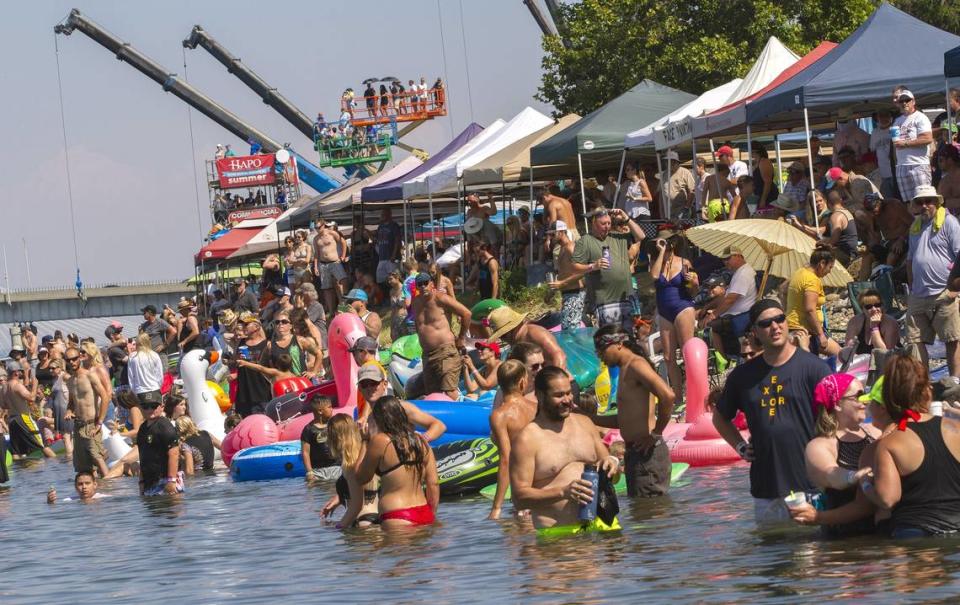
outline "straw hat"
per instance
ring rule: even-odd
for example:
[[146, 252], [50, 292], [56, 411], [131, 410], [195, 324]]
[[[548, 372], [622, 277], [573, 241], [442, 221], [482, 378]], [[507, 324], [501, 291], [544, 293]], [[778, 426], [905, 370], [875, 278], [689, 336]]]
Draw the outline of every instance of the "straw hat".
[[486, 341], [494, 342], [513, 330], [522, 324], [527, 319], [529, 314], [520, 314], [508, 306], [502, 306], [490, 312], [488, 319], [489, 326], [492, 332]]
[[483, 219], [476, 217], [470, 217], [464, 224], [464, 229], [465, 233], [469, 235], [473, 235], [479, 233], [482, 229], [484, 225]]
[[231, 309], [225, 309], [220, 311], [218, 315], [219, 320], [223, 325], [228, 326], [233, 326], [237, 321], [237, 316], [235, 312]]

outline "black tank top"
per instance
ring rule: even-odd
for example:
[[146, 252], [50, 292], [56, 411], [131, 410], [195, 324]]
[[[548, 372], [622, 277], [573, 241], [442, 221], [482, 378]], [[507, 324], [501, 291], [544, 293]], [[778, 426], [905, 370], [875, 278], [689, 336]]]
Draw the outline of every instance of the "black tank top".
[[[198, 333], [197, 337], [187, 344], [183, 349], [183, 353], [187, 352], [200, 347], [200, 342], [202, 335]], [[181, 343], [190, 333], [190, 327], [185, 321], [177, 338]]]
[[[237, 371], [237, 391], [235, 399], [235, 407], [237, 412], [244, 417], [251, 414], [259, 405], [258, 413], [262, 413], [262, 406], [272, 398], [272, 389], [270, 381], [259, 372], [248, 367], [239, 367]], [[249, 360], [264, 366], [264, 352], [268, 341], [265, 339], [256, 345], [249, 346]]]
[[948, 449], [941, 433], [942, 417], [934, 417], [928, 421], [908, 424], [908, 428], [917, 434], [923, 444], [924, 456], [921, 465], [911, 474], [901, 477], [902, 492], [901, 501], [894, 506], [891, 519], [893, 528], [917, 528], [932, 534], [952, 533], [960, 530], [960, 463]]
[[214, 447], [210, 436], [207, 431], [200, 431], [199, 434], [189, 437], [185, 440], [188, 445], [199, 452], [201, 455], [200, 465], [195, 459], [195, 463], [201, 470], [212, 470], [214, 463]]
[[492, 256], [485, 262], [481, 261], [481, 265], [478, 272], [478, 288], [482, 299], [484, 299], [492, 297], [493, 289], [493, 284], [492, 273], [490, 269], [490, 263], [495, 260]]
[[[841, 250], [852, 256], [856, 252], [858, 244], [858, 236], [855, 219], [851, 213], [845, 209], [836, 210], [847, 218], [847, 225], [841, 232], [837, 247]], [[831, 228], [829, 220], [824, 223], [826, 229], [825, 236], [827, 238], [831, 237]]]
[[[753, 174], [754, 192], [757, 196], [758, 201], [762, 196], [765, 182], [762, 175], [758, 162]], [[779, 192], [776, 183], [772, 181], [770, 188], [770, 190], [766, 199], [766, 205], [768, 206], [779, 196]]]
[[[875, 440], [868, 435], [862, 439], [852, 442], [837, 440], [838, 449], [837, 463], [840, 468], [856, 471], [859, 467], [859, 459], [865, 447]], [[874, 532], [874, 526], [872, 516], [852, 523], [824, 527], [824, 533], [831, 537], [847, 536]], [[853, 486], [842, 490], [830, 488], [824, 490], [827, 510], [836, 509], [856, 499], [857, 487]]]

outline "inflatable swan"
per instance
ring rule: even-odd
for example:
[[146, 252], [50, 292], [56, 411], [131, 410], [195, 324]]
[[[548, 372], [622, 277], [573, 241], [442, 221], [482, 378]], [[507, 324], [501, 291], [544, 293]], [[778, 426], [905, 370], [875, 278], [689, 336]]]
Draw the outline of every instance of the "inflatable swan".
[[185, 353], [181, 360], [180, 373], [184, 386], [191, 418], [200, 430], [204, 430], [222, 440], [224, 436], [224, 417], [217, 400], [217, 393], [208, 386], [206, 379], [208, 367], [217, 362], [219, 355], [215, 352], [208, 352], [198, 349]]

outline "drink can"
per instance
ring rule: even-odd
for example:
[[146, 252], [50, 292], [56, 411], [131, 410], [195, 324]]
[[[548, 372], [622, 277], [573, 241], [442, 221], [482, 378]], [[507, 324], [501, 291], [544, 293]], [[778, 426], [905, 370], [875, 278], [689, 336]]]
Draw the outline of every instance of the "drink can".
[[895, 141], [899, 140], [900, 136], [900, 126], [891, 126], [889, 130], [890, 134], [892, 140]]
[[248, 360], [250, 355], [248, 346], [243, 345], [243, 346], [238, 347], [238, 352], [241, 359]]
[[612, 266], [612, 257], [609, 246], [602, 246], [602, 258], [606, 261], [608, 265], [607, 270]]
[[942, 401], [932, 401], [930, 404], [930, 413], [934, 416], [943, 416], [944, 405]]
[[546, 274], [545, 279], [547, 283], [550, 283], [556, 281], [556, 275], [554, 272], [548, 271]]

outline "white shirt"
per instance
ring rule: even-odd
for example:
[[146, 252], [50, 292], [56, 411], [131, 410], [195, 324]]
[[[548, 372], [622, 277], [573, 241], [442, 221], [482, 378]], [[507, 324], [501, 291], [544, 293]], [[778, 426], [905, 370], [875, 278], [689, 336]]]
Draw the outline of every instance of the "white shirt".
[[878, 167], [882, 178], [891, 178], [893, 175], [889, 152], [891, 144], [891, 140], [889, 128], [876, 127], [871, 134], [869, 144], [870, 150], [876, 154]]
[[135, 394], [140, 394], [160, 390], [163, 379], [163, 369], [160, 356], [155, 353], [151, 354], [138, 351], [129, 357], [128, 366], [128, 377], [131, 388]]
[[741, 177], [749, 174], [749, 170], [747, 165], [744, 161], [737, 160], [730, 165], [729, 180], [734, 183]]
[[641, 215], [650, 216], [649, 201], [640, 201], [643, 196], [643, 191], [640, 183], [631, 181], [629, 185], [626, 189], [626, 200], [624, 206], [625, 212], [632, 218], [636, 218]]
[[729, 316], [738, 315], [749, 311], [755, 302], [757, 294], [756, 281], [756, 274], [754, 269], [750, 265], [745, 263], [734, 272], [730, 284], [727, 289], [727, 294], [740, 294], [740, 296], [729, 309], [722, 314], [722, 316]]
[[[908, 116], [899, 116], [893, 124], [900, 128], [899, 136], [901, 140], [910, 141], [916, 140], [921, 134], [933, 132], [931, 122], [923, 112], [918, 110]], [[914, 166], [929, 165], [928, 146], [896, 148], [897, 165]]]

